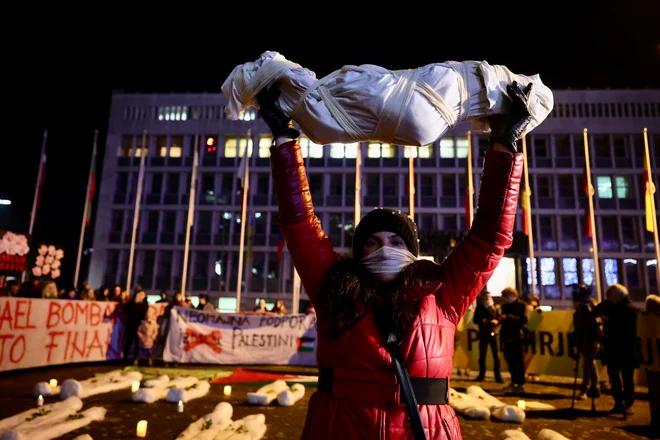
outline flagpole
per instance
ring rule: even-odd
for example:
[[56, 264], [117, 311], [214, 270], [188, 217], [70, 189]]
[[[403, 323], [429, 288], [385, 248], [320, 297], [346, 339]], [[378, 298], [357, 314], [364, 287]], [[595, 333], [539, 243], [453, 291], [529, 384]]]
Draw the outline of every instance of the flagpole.
[[[645, 199], [648, 199], [650, 203], [650, 209], [653, 221], [653, 231], [656, 259], [656, 269], [657, 281], [660, 282], [660, 250], [658, 224], [655, 205], [654, 186], [652, 178], [649, 147], [648, 140], [648, 132], [647, 128], [644, 128], [645, 161], [647, 177], [647, 184], [649, 193], [648, 197], [645, 193]], [[647, 188], [644, 188], [646, 193]]]
[[145, 158], [147, 154], [147, 147], [146, 143], [147, 135], [147, 131], [144, 129], [142, 140], [140, 161], [136, 194], [134, 212], [133, 224], [130, 249], [129, 254], [129, 263], [126, 290], [129, 295], [131, 287], [133, 267], [134, 263], [135, 245], [141, 205], [141, 201], [144, 173]]
[[185, 297], [186, 293], [188, 270], [190, 240], [191, 232], [194, 222], [194, 215], [196, 195], [196, 186], [199, 158], [199, 134], [196, 134], [194, 141], [194, 146], [193, 163], [191, 175], [190, 186], [188, 212], [186, 226], [186, 234], [184, 248], [181, 291], [182, 295]]
[[354, 213], [354, 220], [353, 229], [354, 231], [361, 219], [361, 173], [362, 159], [361, 144], [359, 141], [357, 144], [356, 166], [355, 171], [355, 190]]
[[527, 154], [526, 135], [522, 139], [522, 144], [524, 164], [524, 169], [525, 191], [523, 195], [526, 199], [525, 201], [527, 208], [527, 212], [523, 219], [526, 224], [526, 226], [528, 233], [528, 250], [530, 261], [531, 281], [531, 292], [535, 297], [537, 293], [537, 266], [535, 262], [534, 251], [534, 237], [532, 225], [531, 204], [531, 193], [529, 179], [528, 157]]
[[471, 132], [472, 131], [468, 130], [467, 135], [468, 146], [467, 163], [467, 175], [468, 195], [469, 193], [468, 202], [469, 218], [467, 218], [467, 230], [471, 229], [471, 226], [474, 219], [474, 201], [473, 196], [474, 192], [473, 173], [472, 167], [473, 167], [472, 160], [472, 143]]
[[407, 147], [409, 152], [409, 214], [410, 218], [414, 221], [415, 219], [414, 215], [415, 199], [415, 189], [414, 168], [413, 147]]
[[241, 222], [241, 227], [239, 245], [239, 255], [237, 281], [237, 297], [236, 312], [240, 311], [242, 283], [243, 274], [245, 237], [246, 225], [249, 184], [249, 165], [250, 157], [249, 152], [251, 140], [251, 129], [248, 129], [247, 136], [247, 140], [244, 155], [245, 153], [244, 176], [243, 180], [242, 197]]
[[293, 278], [293, 295], [292, 314], [298, 314], [299, 312], [300, 293], [301, 283], [300, 277], [294, 265], [293, 270], [294, 273]]
[[[41, 189], [41, 180], [43, 172], [43, 168], [45, 164], [46, 160], [46, 146], [47, 142], [48, 130], [44, 130], [42, 145], [40, 156], [40, 163], [38, 171], [35, 191], [30, 219], [28, 235], [31, 237], [32, 235], [36, 217], [37, 205]], [[23, 270], [21, 282], [24, 282], [27, 274], [27, 272]]]
[[587, 185], [589, 192], [588, 197], [592, 242], [592, 247], [594, 266], [594, 274], [596, 285], [596, 293], [598, 302], [602, 301], [601, 285], [597, 238], [594, 208], [593, 197], [595, 193], [592, 183], [590, 169], [590, 160], [588, 144], [588, 132], [587, 128], [584, 128], [583, 133], [583, 137], [585, 153], [586, 174], [587, 178]]
[[83, 216], [79, 241], [77, 260], [74, 278], [74, 288], [78, 287], [79, 276], [83, 247], [87, 219], [88, 215], [89, 203], [90, 203], [89, 199], [91, 188], [92, 179], [94, 167], [94, 164], [96, 157], [98, 130], [94, 130], [93, 151], [90, 163], [90, 169], [89, 171]]

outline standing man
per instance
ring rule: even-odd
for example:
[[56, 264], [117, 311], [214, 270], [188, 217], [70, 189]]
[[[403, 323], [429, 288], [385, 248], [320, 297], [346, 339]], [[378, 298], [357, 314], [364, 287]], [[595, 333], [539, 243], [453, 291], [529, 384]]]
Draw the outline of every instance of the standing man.
[[514, 288], [507, 288], [502, 291], [502, 296], [505, 303], [502, 307], [502, 313], [498, 319], [501, 323], [500, 338], [503, 353], [511, 375], [511, 384], [505, 388], [512, 391], [515, 394], [524, 394], [525, 373], [524, 360], [524, 330], [527, 324], [526, 306], [523, 302], [519, 300], [519, 294]]
[[500, 328], [500, 323], [497, 318], [501, 315], [500, 307], [495, 304], [489, 292], [485, 290], [480, 294], [475, 311], [473, 321], [479, 327], [479, 364], [480, 372], [475, 381], [482, 381], [485, 379], [487, 351], [490, 347], [493, 358], [493, 366], [495, 379], [497, 383], [503, 383], [500, 372], [499, 349], [498, 339]]

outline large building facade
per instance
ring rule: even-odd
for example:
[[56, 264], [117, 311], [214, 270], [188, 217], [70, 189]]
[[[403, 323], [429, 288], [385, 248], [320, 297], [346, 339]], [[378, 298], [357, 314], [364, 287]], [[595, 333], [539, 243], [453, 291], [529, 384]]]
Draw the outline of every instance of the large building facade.
[[[126, 284], [140, 157], [146, 153], [145, 177], [136, 239], [133, 283], [152, 293], [181, 289], [194, 142], [198, 135], [201, 150], [194, 221], [191, 233], [187, 290], [193, 294], [208, 293], [223, 311], [234, 311], [236, 304], [242, 193], [238, 167], [246, 146], [251, 154], [249, 194], [241, 310], [251, 310], [257, 298], [283, 299], [290, 311], [294, 271], [286, 250], [277, 252], [281, 240], [269, 164], [270, 131], [251, 108], [240, 121], [227, 120], [223, 111], [225, 100], [221, 94], [113, 94], [89, 278], [91, 286]], [[658, 293], [653, 235], [646, 231], [642, 182], [643, 158], [643, 128], [648, 128], [654, 182], [659, 182], [660, 158], [660, 90], [572, 90], [555, 92], [555, 108], [550, 117], [527, 137], [537, 287], [542, 304], [570, 307], [570, 286], [578, 282], [595, 283], [591, 240], [585, 233], [584, 151], [583, 129], [588, 128], [602, 286], [619, 282], [629, 287], [633, 301], [640, 303], [649, 293]], [[449, 241], [443, 233], [453, 232], [457, 238], [466, 229], [465, 194], [469, 126], [463, 124], [430, 145], [413, 149], [378, 143], [315, 145], [303, 136], [301, 140], [316, 211], [326, 232], [339, 251], [349, 251], [354, 227], [356, 158], [359, 147], [363, 158], [361, 194], [362, 214], [379, 205], [408, 211], [408, 155], [415, 157], [415, 215], [422, 241], [422, 250], [439, 260], [455, 242], [452, 235]], [[517, 288], [528, 293], [531, 281], [526, 236], [522, 235], [522, 216], [518, 216], [515, 243], [509, 255], [518, 262]], [[488, 134], [472, 132], [473, 177], [477, 193]], [[146, 150], [142, 145], [146, 130]]]

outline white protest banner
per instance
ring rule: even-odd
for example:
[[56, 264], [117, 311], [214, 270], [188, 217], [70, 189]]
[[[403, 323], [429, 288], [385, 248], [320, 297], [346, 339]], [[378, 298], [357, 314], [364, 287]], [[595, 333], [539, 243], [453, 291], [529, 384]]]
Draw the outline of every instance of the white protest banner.
[[171, 311], [169, 334], [163, 356], [166, 362], [217, 364], [270, 365], [297, 365], [316, 366], [316, 315], [271, 315], [227, 314], [204, 312], [175, 306]]
[[[1, 297], [0, 302], [0, 371], [4, 371], [60, 364], [121, 359], [124, 339], [124, 326], [125, 316], [119, 303], [111, 302], [47, 299], [11, 298]], [[157, 313], [162, 313], [164, 307], [157, 307]]]

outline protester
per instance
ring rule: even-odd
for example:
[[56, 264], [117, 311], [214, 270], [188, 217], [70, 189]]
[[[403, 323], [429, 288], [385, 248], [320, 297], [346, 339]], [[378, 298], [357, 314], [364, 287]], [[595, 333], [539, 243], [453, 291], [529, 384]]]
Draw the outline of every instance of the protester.
[[581, 392], [577, 400], [585, 400], [588, 398], [596, 398], [600, 396], [599, 385], [599, 377], [595, 362], [599, 348], [601, 337], [601, 328], [600, 323], [594, 312], [595, 303], [592, 297], [592, 291], [590, 286], [582, 284], [576, 287], [572, 293], [574, 309], [573, 320], [574, 331], [573, 336], [576, 350], [574, 359], [579, 362], [580, 357], [583, 367]]
[[645, 308], [644, 313], [654, 315], [660, 316], [660, 296], [653, 294], [646, 296], [645, 303]]
[[501, 323], [500, 338], [503, 353], [511, 375], [511, 383], [505, 389], [510, 390], [515, 394], [524, 394], [525, 373], [524, 358], [524, 349], [526, 325], [528, 321], [526, 313], [526, 305], [519, 298], [519, 294], [514, 288], [507, 288], [502, 291], [502, 296], [505, 302], [502, 308], [502, 312], [498, 319]]
[[202, 294], [200, 295], [199, 296], [199, 304], [197, 308], [199, 310], [201, 310], [205, 312], [215, 312], [215, 308], [211, 302], [209, 300], [209, 296], [206, 294]]
[[277, 299], [275, 305], [271, 311], [273, 313], [283, 315], [287, 313], [287, 310], [282, 299]]
[[145, 319], [149, 306], [146, 300], [146, 293], [144, 289], [138, 288], [133, 298], [125, 305], [126, 315], [125, 336], [124, 355], [123, 360], [128, 362], [131, 352], [131, 348], [135, 347], [133, 351], [135, 355], [134, 359], [137, 364], [138, 355], [137, 332], [140, 323]]
[[[302, 439], [344, 439], [409, 438], [421, 438], [418, 428], [424, 425], [421, 435], [431, 439], [461, 439], [460, 427], [453, 409], [448, 405], [449, 379], [452, 370], [453, 338], [460, 319], [489, 279], [507, 248], [511, 246], [523, 160], [516, 143], [530, 119], [526, 104], [529, 87], [524, 92], [515, 84], [507, 88], [512, 101], [510, 114], [491, 118], [491, 148], [486, 154], [479, 198], [479, 207], [471, 229], [441, 265], [418, 257], [419, 249], [417, 226], [408, 215], [389, 209], [376, 209], [367, 214], [356, 227], [353, 239], [352, 258], [340, 258], [322, 229], [313, 207], [300, 146], [296, 139], [300, 134], [274, 104], [279, 92], [276, 85], [258, 95], [261, 116], [273, 133], [274, 144], [271, 148], [271, 161], [280, 225], [293, 261], [318, 317], [317, 359], [320, 372], [318, 391], [311, 396]], [[400, 351], [403, 367], [402, 376], [408, 371], [418, 405], [402, 406], [406, 388], [398, 386], [392, 354], [397, 358]]]
[[145, 319], [141, 321], [137, 331], [137, 335], [139, 340], [139, 358], [143, 359], [148, 358], [149, 366], [153, 366], [152, 352], [154, 344], [159, 332], [159, 326], [157, 322], [156, 311], [154, 308], [148, 307]]
[[484, 291], [480, 294], [474, 314], [473, 321], [479, 328], [479, 365], [480, 371], [476, 381], [482, 381], [485, 379], [487, 351], [490, 347], [493, 359], [493, 367], [495, 379], [497, 383], [504, 383], [501, 377], [500, 368], [498, 340], [500, 328], [500, 322], [497, 320], [501, 313], [500, 307], [494, 303], [489, 291]]
[[604, 324], [603, 329], [604, 333], [603, 344], [603, 360], [607, 367], [610, 385], [615, 404], [611, 411], [613, 413], [632, 415], [632, 406], [634, 402], [634, 370], [639, 367], [639, 354], [637, 350], [637, 311], [630, 298], [626, 287], [620, 284], [613, 284], [606, 290], [606, 300], [596, 306], [595, 313], [602, 318]]
[[258, 301], [258, 305], [254, 307], [253, 312], [260, 313], [266, 313], [267, 311], [266, 306], [266, 302], [265, 298], [259, 298]]

